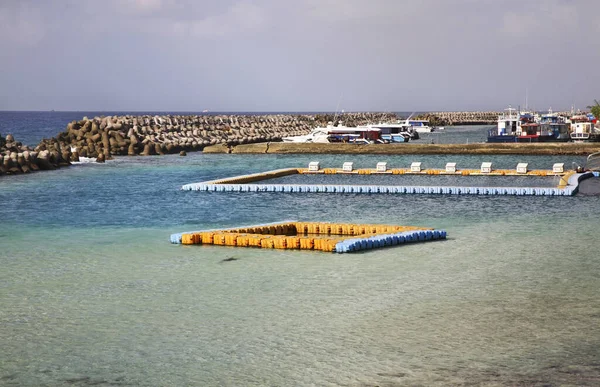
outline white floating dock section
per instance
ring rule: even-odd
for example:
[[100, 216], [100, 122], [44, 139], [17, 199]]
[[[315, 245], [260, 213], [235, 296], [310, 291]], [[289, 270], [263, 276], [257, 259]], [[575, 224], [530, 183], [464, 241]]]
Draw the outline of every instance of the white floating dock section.
[[[425, 186], [391, 185], [354, 185], [332, 184], [266, 184], [256, 183], [261, 180], [298, 173], [296, 169], [285, 169], [224, 179], [188, 184], [181, 186], [181, 190], [215, 192], [268, 192], [291, 193], [328, 193], [351, 194], [424, 194], [463, 195], [502, 195], [525, 196], [571, 196], [577, 194], [579, 182], [584, 179], [595, 176], [593, 172], [576, 173], [570, 172], [563, 176], [558, 187], [497, 187], [465, 186]], [[357, 173], [353, 168], [352, 163], [344, 163], [342, 173]], [[489, 174], [492, 169], [491, 162], [482, 163], [481, 173]], [[411, 170], [419, 168], [418, 174], [423, 173], [419, 162], [411, 164]], [[525, 176], [533, 172], [518, 172]], [[526, 169], [528, 164], [522, 163], [521, 167]], [[313, 162], [309, 167], [318, 168]], [[553, 170], [557, 167], [555, 163]]]
[[185, 185], [180, 189], [184, 190], [218, 192], [271, 192], [294, 193], [329, 193], [394, 194], [438, 194], [461, 195], [504, 195], [527, 196], [531, 195], [544, 196], [570, 196], [576, 193], [574, 186], [568, 186], [564, 188], [545, 187], [541, 188], [523, 187], [479, 187], [457, 186], [436, 187], [430, 186], [393, 186], [371, 185], [296, 185], [288, 184], [284, 185], [272, 184], [210, 184], [196, 183]]

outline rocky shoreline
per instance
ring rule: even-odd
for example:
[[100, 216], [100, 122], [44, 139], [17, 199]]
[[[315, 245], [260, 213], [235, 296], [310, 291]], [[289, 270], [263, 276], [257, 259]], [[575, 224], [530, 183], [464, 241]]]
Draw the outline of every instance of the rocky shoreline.
[[[243, 144], [279, 141], [284, 137], [306, 134], [313, 128], [331, 121], [335, 117], [328, 115], [204, 115], [188, 116], [174, 115], [152, 116], [129, 116], [97, 117], [69, 123], [66, 130], [55, 137], [63, 149], [66, 147], [76, 149], [79, 155], [85, 157], [103, 157], [107, 159], [114, 155], [152, 155], [173, 154], [190, 151], [199, 151], [207, 146], [221, 144], [232, 146]], [[343, 118], [356, 125], [365, 124], [374, 120], [390, 120], [396, 116], [384, 113], [357, 113]]]
[[116, 156], [121, 156], [177, 154], [185, 155], [189, 151], [200, 151], [211, 145], [222, 144], [229, 147], [244, 144], [280, 141], [283, 137], [308, 134], [314, 127], [327, 125], [328, 122], [343, 118], [345, 124], [349, 126], [363, 125], [372, 122], [394, 121], [398, 118], [393, 113], [346, 113], [341, 117], [331, 114], [303, 115], [282, 114], [264, 115], [192, 115], [116, 116], [87, 118], [69, 123], [64, 131], [53, 138], [43, 140], [33, 149], [18, 142], [10, 135], [0, 141], [0, 175], [27, 173], [34, 171], [55, 169], [77, 161], [82, 157], [95, 158], [99, 163]]
[[430, 124], [434, 126], [470, 125], [491, 125], [497, 123], [499, 112], [491, 111], [485, 112], [434, 112], [422, 114], [414, 118], [419, 119], [429, 120]]
[[13, 136], [9, 134], [5, 138], [0, 135], [0, 175], [10, 175], [26, 173], [41, 170], [53, 170], [57, 168], [70, 165], [71, 153], [66, 153], [62, 152], [60, 145], [55, 141], [48, 140], [43, 149], [32, 149], [15, 140]]
[[[177, 154], [184, 155], [189, 151], [203, 151], [207, 153], [317, 153], [414, 154], [560, 154], [582, 155], [600, 151], [600, 144], [577, 144], [555, 143], [531, 144], [399, 144], [374, 144], [366, 147], [352, 144], [285, 144], [280, 142], [283, 137], [308, 134], [314, 127], [325, 126], [329, 122], [341, 120], [346, 126], [354, 126], [377, 122], [395, 122], [400, 118], [392, 113], [345, 113], [341, 116], [330, 114], [215, 115], [158, 115], [94, 117], [68, 123], [65, 131], [50, 139], [44, 139], [33, 149], [17, 141], [9, 134], [4, 138], [0, 137], [0, 175], [11, 175], [59, 168], [78, 161], [80, 157], [95, 158], [97, 162], [103, 162], [115, 156], [121, 156]], [[432, 125], [487, 124], [496, 122], [498, 112], [437, 112], [424, 114], [421, 118], [429, 119]]]

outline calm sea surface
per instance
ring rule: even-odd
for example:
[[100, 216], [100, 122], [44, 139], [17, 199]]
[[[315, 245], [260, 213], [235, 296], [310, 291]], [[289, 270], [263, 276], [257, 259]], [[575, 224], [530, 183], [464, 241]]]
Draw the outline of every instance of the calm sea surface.
[[[380, 160], [392, 167], [408, 167], [413, 160], [440, 169], [448, 161], [457, 161], [459, 168], [477, 168], [485, 160], [500, 168], [514, 168], [517, 162], [529, 162], [530, 168], [548, 168], [555, 162], [583, 162], [582, 157], [440, 156], [397, 156], [297, 155], [208, 155], [193, 153], [188, 156], [121, 157], [103, 164], [79, 164], [60, 170], [0, 178], [0, 385], [91, 385], [316, 386], [487, 385], [600, 385], [600, 265], [598, 237], [600, 205], [598, 196], [550, 197], [487, 197], [419, 195], [366, 195], [180, 192], [182, 184], [278, 168], [304, 166], [316, 159], [325, 167], [340, 167], [344, 161], [354, 161], [356, 167], [372, 167]], [[167, 239], [173, 232], [279, 221], [287, 219], [417, 225], [446, 229], [449, 240], [350, 254], [171, 245]], [[49, 133], [40, 135], [47, 138], [64, 129], [69, 117]], [[463, 128], [462, 140], [484, 129]], [[12, 132], [22, 141], [28, 132], [27, 128]], [[74, 120], [88, 113], [74, 113]]]

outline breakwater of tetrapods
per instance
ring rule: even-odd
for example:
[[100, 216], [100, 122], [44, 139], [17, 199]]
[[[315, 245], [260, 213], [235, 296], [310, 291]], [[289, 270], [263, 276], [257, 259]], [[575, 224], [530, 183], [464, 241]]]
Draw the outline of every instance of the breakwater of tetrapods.
[[71, 154], [62, 152], [60, 147], [56, 141], [49, 141], [47, 146], [42, 149], [32, 149], [18, 141], [10, 134], [5, 137], [0, 136], [0, 176], [5, 174], [12, 175], [27, 173], [39, 170], [51, 170], [62, 166], [66, 166], [70, 165]]
[[[283, 137], [307, 134], [316, 126], [325, 126], [328, 122], [341, 121], [348, 127], [376, 122], [395, 122], [400, 118], [394, 113], [366, 113], [322, 114], [212, 115], [141, 115], [103, 116], [71, 121], [66, 126], [66, 130], [51, 138], [42, 140], [36, 147], [25, 146], [10, 134], [4, 138], [0, 136], [0, 175], [12, 175], [67, 166], [83, 157], [99, 162], [118, 156], [177, 154], [185, 155], [189, 151], [203, 151], [207, 153], [281, 153], [380, 154], [476, 154], [585, 155], [600, 151], [600, 143], [482, 144], [374, 144], [367, 146], [352, 144], [293, 144], [280, 142]], [[459, 124], [480, 123], [497, 114], [497, 112], [444, 112], [429, 114], [443, 117], [445, 123]]]
[[78, 162], [83, 157], [99, 162], [103, 162], [115, 156], [124, 156], [176, 154], [184, 155], [189, 151], [201, 151], [207, 146], [219, 144], [229, 147], [249, 143], [266, 143], [272, 141], [280, 141], [282, 137], [308, 134], [314, 127], [326, 125], [330, 122], [339, 120], [350, 126], [362, 125], [367, 123], [397, 121], [397, 116], [392, 113], [359, 112], [339, 114], [275, 114], [179, 115], [175, 114], [147, 115], [98, 116], [69, 122], [64, 131], [51, 138], [44, 139], [35, 147], [25, 146], [10, 134], [5, 137], [0, 136], [0, 175], [13, 175], [40, 170], [48, 170], [70, 165], [71, 162]]
[[[334, 115], [324, 114], [313, 115], [305, 114], [271, 114], [267, 115], [191, 115], [117, 116], [86, 118], [68, 123], [66, 130], [57, 135], [56, 139], [61, 147], [71, 149], [84, 157], [97, 157], [101, 155], [107, 158], [113, 155], [157, 155], [179, 153], [183, 151], [199, 151], [208, 145], [222, 144], [226, 146], [233, 146], [241, 144], [280, 141], [283, 137], [307, 134], [315, 127], [324, 125], [334, 119]], [[396, 120], [395, 113], [348, 113], [344, 115], [345, 124], [358, 125], [374, 122]], [[43, 141], [39, 146], [45, 146]]]
[[495, 111], [488, 111], [484, 112], [430, 112], [421, 114], [414, 118], [429, 120], [431, 125], [440, 126], [463, 125], [490, 125], [496, 123], [500, 113]]

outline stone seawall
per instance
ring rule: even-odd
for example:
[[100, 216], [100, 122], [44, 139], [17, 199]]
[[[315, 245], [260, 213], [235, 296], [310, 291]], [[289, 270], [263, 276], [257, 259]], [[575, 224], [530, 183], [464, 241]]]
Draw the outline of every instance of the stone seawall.
[[43, 150], [33, 149], [15, 140], [13, 136], [9, 134], [4, 138], [0, 135], [0, 175], [12, 175], [32, 172], [39, 170], [52, 170], [64, 166], [70, 165], [69, 159], [71, 155], [62, 152], [60, 145], [55, 141], [48, 140], [47, 146]]
[[438, 126], [465, 125], [489, 125], [496, 124], [500, 112], [490, 111], [485, 112], [433, 112], [422, 114], [414, 119], [424, 119], [429, 120], [431, 125]]
[[[59, 134], [55, 139], [42, 141], [38, 147], [42, 150], [53, 141], [57, 141], [62, 149], [73, 150], [71, 161], [81, 156], [107, 159], [114, 155], [155, 155], [179, 153], [189, 151], [198, 151], [209, 145], [222, 144], [233, 146], [241, 144], [275, 141], [280, 141], [282, 137], [308, 134], [314, 127], [323, 126], [334, 119], [334, 115], [294, 115], [278, 114], [276, 115], [197, 115], [191, 116], [173, 115], [151, 116], [120, 116], [87, 118], [69, 123], [65, 131]], [[392, 121], [398, 119], [394, 113], [348, 113], [339, 118], [347, 125], [358, 125], [381, 121]]]
[[[99, 163], [116, 155], [155, 155], [179, 153], [183, 155], [188, 151], [200, 151], [222, 153], [369, 153], [383, 154], [420, 153], [552, 154], [587, 154], [600, 150], [596, 145], [587, 146], [570, 144], [533, 144], [529, 146], [512, 144], [505, 148], [494, 144], [468, 146], [456, 145], [403, 144], [398, 147], [390, 144], [380, 146], [372, 145], [368, 147], [338, 144], [301, 144], [292, 146], [278, 143], [282, 137], [308, 134], [314, 127], [323, 126], [332, 121], [342, 121], [347, 127], [382, 122], [396, 122], [399, 117], [392, 113], [346, 113], [342, 115], [323, 114], [221, 115], [189, 115], [119, 116], [86, 118], [68, 123], [65, 131], [50, 139], [44, 139], [33, 149], [23, 145], [10, 135], [0, 139], [0, 175], [26, 173], [38, 170], [51, 170], [78, 161], [80, 157], [96, 158]], [[433, 125], [495, 124], [499, 112], [432, 112], [420, 116], [430, 120]]]
[[52, 138], [43, 140], [33, 149], [17, 141], [9, 134], [4, 138], [0, 136], [0, 175], [12, 175], [41, 170], [52, 170], [79, 161], [81, 157], [96, 158], [96, 162], [103, 162], [115, 155], [157, 155], [178, 153], [183, 155], [188, 151], [199, 151], [210, 145], [220, 144], [226, 147], [255, 143], [267, 143], [271, 141], [280, 141], [282, 137], [308, 134], [316, 126], [325, 126], [329, 122], [341, 120], [346, 126], [353, 126], [376, 122], [394, 122], [399, 118], [393, 113], [346, 113], [342, 115], [326, 114], [219, 115], [192, 115], [116, 116], [87, 118], [69, 123], [64, 131]]

